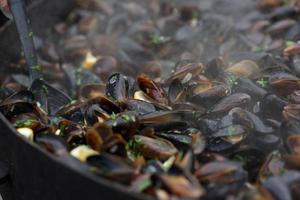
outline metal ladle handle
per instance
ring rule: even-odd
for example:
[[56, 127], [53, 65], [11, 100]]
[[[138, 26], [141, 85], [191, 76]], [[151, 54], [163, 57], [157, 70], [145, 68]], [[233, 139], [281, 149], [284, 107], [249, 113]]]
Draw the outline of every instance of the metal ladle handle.
[[33, 33], [30, 27], [30, 21], [27, 15], [25, 8], [25, 4], [23, 0], [9, 0], [9, 4], [11, 13], [12, 13], [17, 30], [23, 49], [29, 73], [30, 79], [30, 85], [35, 79], [39, 79], [42, 78], [41, 67], [38, 65], [36, 53], [33, 40]]

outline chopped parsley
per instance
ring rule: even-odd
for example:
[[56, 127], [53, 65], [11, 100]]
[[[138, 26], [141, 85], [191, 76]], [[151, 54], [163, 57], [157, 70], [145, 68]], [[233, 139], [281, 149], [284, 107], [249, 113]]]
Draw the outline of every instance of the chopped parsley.
[[235, 135], [236, 132], [236, 128], [232, 126], [228, 127], [228, 136], [232, 136]]
[[267, 87], [268, 81], [262, 78], [262, 79], [257, 80], [256, 82], [260, 87], [265, 88]]
[[148, 178], [144, 180], [139, 183], [138, 188], [139, 191], [142, 192], [146, 189], [150, 187], [152, 184], [152, 182], [150, 178]]
[[112, 114], [111, 113], [110, 117], [112, 120], [116, 120], [117, 117], [117, 113], [116, 115], [113, 111]]
[[28, 119], [26, 120], [21, 120], [16, 122], [15, 125], [16, 128], [20, 128], [32, 126], [31, 125], [35, 122], [37, 121], [33, 119]]
[[122, 119], [126, 120], [124, 121], [127, 122], [136, 122], [136, 120], [135, 116], [131, 116], [124, 114], [122, 115]]
[[139, 138], [136, 137], [128, 141], [126, 145], [126, 149], [128, 156], [129, 157], [133, 159], [135, 159], [139, 157], [140, 155], [141, 157], [141, 152], [139, 151], [140, 147], [142, 144], [142, 140]]
[[42, 66], [40, 65], [34, 65], [36, 66], [31, 66], [31, 69], [34, 71], [38, 72], [42, 72]]
[[231, 74], [232, 75], [228, 75], [226, 79], [226, 81], [229, 85], [231, 88], [233, 85], [237, 85], [238, 84], [237, 79], [237, 77]]
[[29, 39], [30, 38], [33, 37], [33, 32], [31, 30], [28, 34]]
[[114, 74], [116, 75], [112, 75], [109, 81], [110, 84], [115, 84], [118, 79], [118, 74]]
[[47, 86], [46, 85], [42, 85], [42, 89], [45, 94], [48, 94], [49, 91]]
[[65, 132], [65, 125], [64, 124], [60, 124], [59, 128], [60, 132], [60, 135], [63, 136], [64, 136]]
[[158, 34], [155, 34], [150, 36], [151, 43], [155, 45], [159, 45], [167, 41], [168, 39], [165, 37]]

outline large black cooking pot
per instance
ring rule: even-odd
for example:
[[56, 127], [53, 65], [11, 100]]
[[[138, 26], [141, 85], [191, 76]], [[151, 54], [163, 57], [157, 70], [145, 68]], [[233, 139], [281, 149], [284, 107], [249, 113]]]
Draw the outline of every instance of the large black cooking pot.
[[[35, 144], [29, 142], [25, 139], [21, 137], [5, 118], [1, 113], [0, 116], [0, 162], [5, 162], [9, 168], [9, 179], [11, 183], [12, 199], [19, 200], [73, 200], [106, 199], [148, 199], [149, 197], [133, 193], [124, 187], [120, 185], [101, 178], [85, 171], [78, 170], [70, 165], [65, 164], [64, 160], [55, 157], [42, 150]], [[32, 23], [34, 33], [41, 37], [57, 22], [64, 19], [74, 6], [74, 0], [35, 0], [28, 10]], [[5, 76], [8, 67], [8, 63], [16, 59], [20, 54], [21, 50], [14, 23], [10, 22], [0, 29], [0, 76]]]

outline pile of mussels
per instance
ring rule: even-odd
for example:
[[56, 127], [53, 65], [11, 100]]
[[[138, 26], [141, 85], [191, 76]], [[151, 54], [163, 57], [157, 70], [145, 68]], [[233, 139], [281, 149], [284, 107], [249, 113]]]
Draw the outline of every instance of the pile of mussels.
[[36, 80], [29, 89], [24, 59], [10, 65], [11, 74], [1, 81], [0, 109], [20, 134], [68, 164], [126, 186], [133, 192], [141, 192], [162, 200], [175, 199], [277, 200], [300, 199], [300, 78], [300, 29], [300, 6], [298, 1], [271, 0], [249, 1], [208, 0], [172, 1], [146, 0], [142, 1], [77, 0], [78, 5], [65, 21], [56, 25], [46, 39], [34, 38], [39, 54], [39, 66], [35, 66], [35, 70], [44, 72], [45, 80]]

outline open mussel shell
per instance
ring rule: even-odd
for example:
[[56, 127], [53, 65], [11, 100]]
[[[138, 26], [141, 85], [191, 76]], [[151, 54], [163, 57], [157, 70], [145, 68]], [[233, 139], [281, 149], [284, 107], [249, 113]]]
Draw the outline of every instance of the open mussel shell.
[[300, 168], [300, 156], [298, 155], [285, 155], [284, 154], [283, 159], [285, 163], [286, 168], [290, 169], [299, 170]]
[[89, 101], [71, 103], [64, 106], [55, 114], [75, 122], [83, 123], [85, 116], [88, 121], [88, 123], [91, 124], [94, 122], [101, 121], [107, 119], [109, 114], [115, 113], [119, 113], [121, 110], [119, 106], [115, 103], [106, 97], [104, 96], [99, 96], [92, 99], [87, 100]]
[[216, 161], [208, 163], [204, 165], [198, 170], [196, 171], [196, 175], [200, 182], [205, 182], [203, 183], [209, 182], [213, 182], [223, 184], [228, 184], [233, 183], [239, 181], [245, 181], [247, 177], [247, 173], [243, 173], [245, 172], [242, 168], [242, 166], [240, 162], [229, 161], [225, 160], [226, 161]]
[[108, 113], [111, 114], [113, 113], [117, 113], [121, 112], [121, 109], [118, 104], [114, 102], [108, 98], [104, 96], [99, 96], [97, 97], [96, 97], [87, 101], [86, 104], [88, 105], [97, 104], [104, 110]]
[[286, 106], [285, 105], [283, 113], [285, 118], [285, 119], [289, 120], [287, 119], [293, 118], [299, 120], [300, 118], [300, 105], [298, 104], [290, 104]]
[[0, 109], [3, 114], [8, 118], [17, 114], [33, 112], [35, 106], [33, 105], [34, 101], [34, 97], [31, 91], [21, 91], [16, 93], [15, 93], [8, 97], [0, 103]]
[[0, 91], [0, 100], [1, 102], [5, 99], [12, 95], [16, 92], [15, 90], [6, 86], [5, 86], [1, 88]]
[[260, 105], [263, 115], [266, 117], [279, 120], [282, 120], [283, 116], [282, 114], [284, 109], [284, 107], [289, 103], [284, 99], [283, 99], [278, 96], [273, 94], [268, 94], [270, 95], [266, 95], [261, 102], [261, 107]]
[[184, 102], [185, 99], [187, 95], [187, 90], [180, 81], [176, 79], [171, 83], [169, 87], [168, 94], [169, 102], [173, 104], [176, 103], [180, 102]]
[[103, 139], [102, 138], [95, 129], [89, 129], [86, 134], [85, 137], [86, 137], [86, 141], [89, 146], [96, 151], [100, 152], [102, 148], [103, 143]]
[[187, 100], [198, 105], [209, 107], [213, 105], [218, 102], [221, 98], [225, 97], [228, 93], [228, 90], [226, 86], [224, 85], [218, 85], [212, 86], [212, 85], [203, 90], [199, 90], [198, 86], [196, 85], [191, 88], [190, 94]]
[[123, 112], [116, 115], [113, 114], [110, 119], [104, 122], [107, 126], [111, 127], [112, 129], [115, 133], [119, 133], [127, 137], [132, 135], [136, 133], [137, 129], [140, 125], [139, 120], [137, 116], [137, 113], [133, 111], [125, 111], [127, 112]]
[[10, 122], [17, 128], [21, 128], [25, 127], [33, 129], [38, 129], [40, 125], [41, 125], [39, 120], [37, 116], [33, 113], [24, 113], [22, 114], [21, 114], [14, 116], [10, 119]]
[[176, 146], [179, 149], [187, 151], [192, 145], [192, 138], [191, 136], [178, 133], [179, 134], [173, 133], [157, 133], [158, 136], [166, 139], [173, 143], [175, 147]]
[[168, 122], [177, 121], [175, 122], [182, 121], [188, 121], [195, 118], [194, 117], [195, 113], [191, 113], [190, 111], [158, 111], [158, 112], [147, 114], [139, 117], [140, 123], [143, 124], [147, 125], [156, 124], [162, 124]]
[[219, 130], [215, 133], [214, 132], [213, 137], [218, 138], [222, 138], [222, 140], [227, 142], [233, 145], [237, 144], [244, 140], [245, 139], [247, 135], [247, 131], [243, 126], [239, 125], [233, 125], [226, 127]]
[[66, 119], [74, 122], [81, 123], [84, 121], [84, 115], [82, 111], [82, 108], [87, 105], [86, 104], [82, 102], [75, 102], [66, 105], [60, 108], [56, 113], [56, 115]]
[[166, 105], [167, 105], [168, 100], [167, 99], [166, 94], [164, 90], [160, 85], [156, 83], [149, 77], [143, 74], [137, 77], [137, 82], [139, 86], [140, 89], [151, 98], [161, 104]]
[[133, 139], [137, 145], [136, 146], [137, 150], [146, 158], [163, 160], [163, 161], [176, 154], [178, 151], [173, 144], [169, 141], [162, 138], [152, 138], [140, 135], [137, 135], [133, 136]]
[[163, 131], [161, 132], [156, 132], [155, 135], [167, 139], [167, 140], [172, 142], [177, 148], [184, 152], [191, 150], [196, 155], [200, 155], [198, 154], [202, 153], [206, 146], [206, 140], [204, 136], [199, 130], [190, 128], [190, 129], [185, 130], [187, 129], [180, 130], [182, 129], [175, 129], [168, 132]]
[[297, 90], [293, 92], [289, 97], [289, 101], [292, 103], [296, 104], [300, 104], [300, 90]]
[[127, 80], [125, 76], [119, 73], [114, 73], [116, 74], [112, 74], [108, 79], [108, 81], [106, 85], [106, 92], [107, 96], [108, 96], [114, 100], [123, 101], [125, 101], [128, 97], [128, 92], [129, 88]]
[[98, 122], [103, 122], [109, 119], [110, 115], [99, 106], [101, 105], [95, 104], [94, 104], [87, 107], [84, 113], [85, 120], [87, 124], [87, 125], [91, 126]]
[[230, 125], [230, 126], [219, 129], [217, 132], [213, 133], [213, 137], [228, 137], [242, 135], [246, 134], [246, 130], [243, 126], [239, 125]]
[[195, 155], [198, 155], [202, 153], [206, 147], [206, 139], [204, 135], [201, 131], [195, 129], [195, 131], [191, 134], [192, 138], [192, 150]]
[[210, 78], [214, 79], [223, 74], [225, 69], [225, 64], [223, 58], [219, 57], [214, 59], [213, 59], [206, 64], [205, 67], [205, 72], [206, 76], [210, 77]]
[[57, 156], [63, 156], [67, 154], [68, 154], [67, 145], [65, 141], [60, 137], [52, 134], [45, 134], [47, 135], [41, 134], [37, 134], [35, 138], [35, 142], [41, 146], [42, 148], [51, 153]]
[[293, 135], [289, 136], [287, 140], [287, 144], [291, 152], [294, 154], [300, 155], [300, 135]]
[[264, 164], [262, 166], [259, 171], [258, 181], [263, 182], [268, 178], [272, 176], [281, 175], [285, 170], [285, 164], [282, 158], [282, 156], [278, 151], [274, 151], [270, 153], [265, 160]]
[[204, 92], [208, 90], [213, 87], [213, 82], [209, 80], [200, 80], [198, 81], [197, 81], [193, 83], [192, 84], [189, 89], [190, 89], [192, 94], [199, 94]]
[[257, 76], [258, 75], [260, 71], [259, 67], [254, 61], [250, 60], [244, 60], [237, 63], [226, 69], [226, 71], [238, 76], [248, 77], [252, 78]]
[[[235, 92], [244, 93], [248, 94], [253, 98], [251, 99], [256, 99], [258, 100], [264, 97], [267, 93], [267, 92], [264, 88], [260, 87], [250, 79], [245, 77], [240, 77], [236, 79], [236, 84], [234, 84], [232, 89], [234, 93]], [[261, 85], [264, 86], [266, 85]], [[264, 81], [263, 83], [265, 83]]]
[[83, 127], [82, 126], [71, 121], [66, 119], [62, 119], [58, 122], [57, 127], [57, 129], [55, 133], [55, 134], [60, 136], [65, 139], [66, 142], [72, 147], [75, 145], [79, 144], [84, 142], [84, 136], [85, 132]]
[[232, 114], [233, 119], [235, 122], [243, 125], [257, 132], [262, 133], [271, 133], [273, 132], [273, 128], [268, 126], [258, 117], [252, 113], [246, 110], [236, 107], [238, 108], [233, 108], [229, 113], [231, 116]]
[[255, 181], [256, 178], [260, 170], [258, 166], [261, 166], [265, 158], [266, 154], [262, 151], [256, 148], [250, 147], [243, 147], [245, 148], [240, 148], [235, 151], [232, 153], [230, 153], [230, 157], [231, 159], [242, 163], [244, 169], [248, 171], [248, 177], [250, 181]]
[[30, 89], [34, 95], [34, 99], [41, 104], [41, 107], [50, 115], [54, 115], [61, 107], [66, 105], [70, 103], [71, 102], [71, 98], [67, 96], [67, 95], [53, 87], [44, 81], [39, 79], [36, 79], [32, 84]]
[[89, 145], [95, 150], [99, 152], [105, 151], [119, 155], [123, 155], [123, 157], [126, 153], [125, 150], [125, 146], [126, 142], [123, 137], [119, 134], [113, 133], [113, 132], [112, 128], [103, 123], [97, 123], [91, 128], [89, 128], [85, 136], [87, 144]]
[[0, 107], [10, 106], [8, 105], [10, 105], [21, 102], [28, 103], [32, 103], [34, 100], [34, 94], [32, 92], [25, 90], [26, 91], [22, 91], [14, 93], [2, 101], [1, 100]]
[[174, 73], [166, 80], [165, 79], [165, 84], [168, 85], [172, 82], [177, 79], [182, 83], [186, 83], [192, 79], [193, 78], [197, 76], [203, 71], [204, 67], [202, 63], [187, 63], [183, 65], [182, 65], [176, 69]]
[[88, 100], [96, 97], [103, 96], [104, 93], [105, 95], [105, 86], [101, 84], [88, 84], [90, 85], [85, 85], [80, 88], [79, 91], [79, 99], [82, 100]]
[[149, 102], [139, 100], [131, 99], [129, 100], [127, 100], [124, 104], [125, 108], [131, 111], [135, 111], [139, 115], [143, 115], [155, 112], [156, 110], [156, 106], [151, 103], [147, 103]]
[[295, 90], [299, 90], [300, 88], [300, 80], [286, 79], [283, 79], [279, 80], [275, 80], [270, 83], [270, 84], [275, 92], [277, 94], [281, 96], [285, 97], [293, 93]]
[[[234, 143], [238, 144], [241, 139], [244, 139], [239, 136], [237, 137], [233, 137], [233, 141], [235, 142], [229, 141], [227, 141], [221, 137], [212, 137], [207, 139], [207, 149], [214, 152], [221, 152], [233, 150], [235, 147], [236, 149], [236, 145], [232, 144]], [[239, 139], [238, 140], [238, 142], [236, 142], [235, 138]]]
[[130, 179], [134, 174], [134, 169], [129, 165], [122, 159], [119, 157], [108, 154], [100, 154], [102, 155], [97, 155], [88, 157], [86, 162], [91, 166], [94, 167], [93, 171], [97, 174], [110, 179], [115, 180], [121, 183], [128, 183]]
[[251, 98], [248, 94], [242, 93], [237, 93], [233, 94], [224, 98], [217, 103], [211, 111], [211, 113], [222, 113], [230, 111], [232, 108], [237, 107], [244, 107], [248, 106], [251, 100]]
[[159, 178], [164, 186], [165, 186], [170, 193], [182, 198], [192, 199], [196, 199], [199, 198], [204, 195], [205, 191], [195, 178], [188, 173], [183, 171], [182, 169], [175, 167], [174, 167], [169, 170], [168, 174], [163, 174], [159, 175]]
[[255, 147], [265, 152], [270, 152], [274, 150], [275, 149], [279, 148], [282, 143], [282, 139], [277, 135], [273, 134], [266, 134], [262, 135], [251, 135], [251, 137], [249, 139], [249, 143], [250, 143]]
[[300, 181], [300, 173], [296, 171], [290, 170], [286, 170], [281, 176], [277, 176], [271, 177], [264, 182], [263, 186], [271, 193], [274, 198], [281, 200], [289, 200], [298, 199], [299, 197], [299, 186], [298, 188]]

